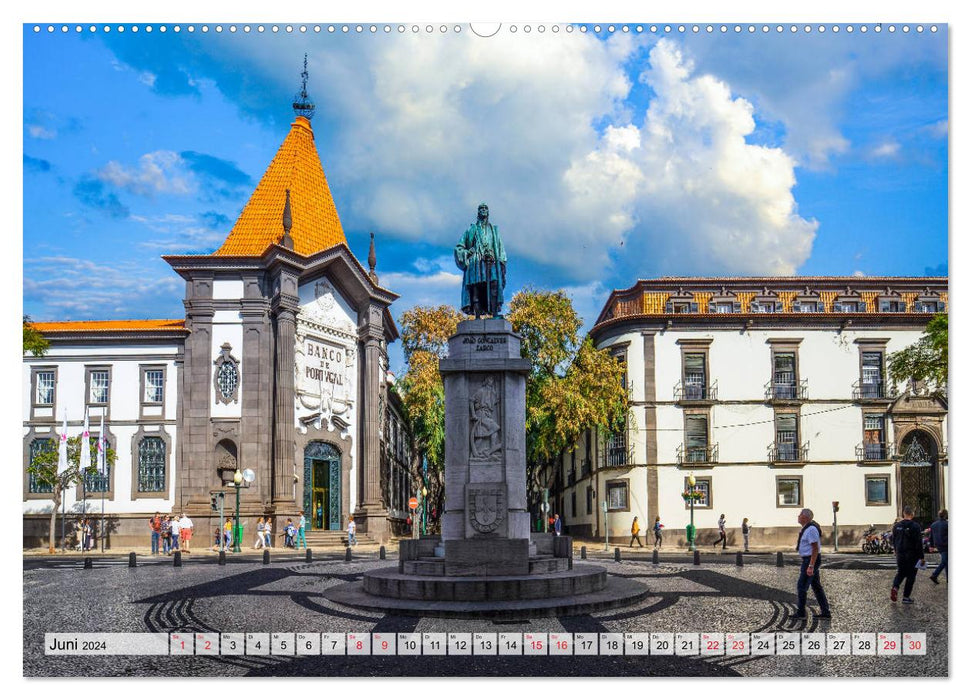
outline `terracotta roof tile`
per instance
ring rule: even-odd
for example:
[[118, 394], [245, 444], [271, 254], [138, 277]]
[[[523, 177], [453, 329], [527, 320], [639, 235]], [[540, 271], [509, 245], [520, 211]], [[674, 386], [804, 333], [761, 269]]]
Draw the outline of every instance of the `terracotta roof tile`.
[[183, 319], [171, 320], [152, 319], [154, 320], [119, 320], [87, 321], [35, 322], [31, 324], [40, 334], [66, 332], [186, 332], [185, 323]]
[[298, 116], [291, 125], [291, 129], [267, 169], [224, 243], [214, 254], [222, 256], [261, 256], [270, 245], [279, 243], [284, 233], [282, 221], [287, 189], [290, 189], [292, 217], [291, 235], [296, 253], [307, 256], [347, 241], [314, 142], [314, 135], [308, 118]]

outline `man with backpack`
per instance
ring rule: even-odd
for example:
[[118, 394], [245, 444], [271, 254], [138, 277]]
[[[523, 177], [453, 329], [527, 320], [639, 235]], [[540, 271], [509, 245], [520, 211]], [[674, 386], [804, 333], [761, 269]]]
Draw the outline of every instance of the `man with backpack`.
[[813, 519], [813, 511], [807, 508], [801, 511], [798, 517], [798, 521], [802, 528], [798, 536], [796, 549], [802, 560], [800, 567], [800, 573], [797, 585], [797, 595], [798, 601], [796, 614], [790, 615], [790, 619], [799, 620], [806, 619], [806, 603], [810, 586], [820, 607], [820, 612], [815, 617], [820, 618], [831, 618], [831, 610], [820, 580], [819, 567], [821, 563], [820, 550], [821, 528]]
[[915, 581], [918, 568], [925, 568], [922, 535], [922, 529], [918, 523], [913, 520], [914, 511], [911, 506], [905, 505], [902, 511], [904, 517], [893, 526], [893, 540], [897, 561], [897, 573], [893, 581], [890, 596], [891, 601], [896, 602], [898, 597], [898, 590], [900, 583], [904, 581], [904, 588], [902, 602], [906, 604], [913, 604], [911, 594]]

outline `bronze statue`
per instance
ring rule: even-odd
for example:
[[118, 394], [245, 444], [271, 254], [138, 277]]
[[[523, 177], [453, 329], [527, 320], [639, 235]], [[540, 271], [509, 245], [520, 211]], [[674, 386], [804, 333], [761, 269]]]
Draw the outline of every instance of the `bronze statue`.
[[503, 292], [506, 280], [506, 257], [498, 227], [490, 223], [488, 206], [483, 202], [478, 209], [477, 221], [471, 224], [456, 247], [454, 253], [456, 264], [463, 272], [462, 311], [477, 318], [484, 316], [499, 317], [503, 301]]

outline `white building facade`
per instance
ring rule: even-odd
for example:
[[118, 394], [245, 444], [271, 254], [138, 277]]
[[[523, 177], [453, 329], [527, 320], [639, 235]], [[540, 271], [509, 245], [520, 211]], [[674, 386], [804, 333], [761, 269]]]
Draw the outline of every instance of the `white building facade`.
[[667, 278], [640, 281], [632, 288], [612, 293], [591, 332], [594, 342], [624, 362], [631, 407], [627, 431], [622, 436], [587, 436], [550, 479], [555, 505], [573, 535], [628, 537], [634, 515], [648, 538], [656, 516], [663, 522], [666, 543], [682, 542], [692, 514], [683, 496], [691, 475], [701, 496], [693, 509], [700, 545], [715, 539], [719, 515], [726, 514], [730, 544], [741, 544], [741, 522], [748, 517], [753, 543], [784, 545], [796, 536], [798, 511], [809, 507], [824, 526], [832, 523], [835, 502], [841, 544], [856, 544], [863, 529], [891, 524], [905, 505], [912, 505], [927, 524], [947, 502], [947, 400], [916, 387], [891, 385], [886, 370], [887, 356], [917, 341], [933, 314], [947, 311], [947, 278], [828, 278]]

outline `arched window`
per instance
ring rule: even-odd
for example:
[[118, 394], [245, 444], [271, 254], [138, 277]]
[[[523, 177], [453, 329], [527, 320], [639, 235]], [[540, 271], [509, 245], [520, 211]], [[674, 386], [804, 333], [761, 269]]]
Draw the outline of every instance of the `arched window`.
[[[111, 467], [106, 461], [104, 467], [104, 473], [86, 474], [84, 488], [87, 493], [105, 493], [109, 492]], [[98, 467], [100, 458], [97, 445], [98, 441], [98, 436], [90, 436], [91, 456], [91, 465], [96, 468]], [[106, 449], [111, 446], [106, 443]]]
[[[37, 438], [30, 443], [29, 452], [29, 459], [28, 466], [33, 463], [34, 459], [40, 454], [46, 451], [51, 451], [55, 449], [55, 445], [53, 440], [49, 438]], [[29, 480], [28, 489], [28, 493], [53, 493], [53, 484], [45, 483], [41, 482], [36, 474], [28, 473]]]
[[164, 441], [159, 437], [145, 437], [139, 442], [138, 451], [138, 492], [164, 492], [166, 484], [166, 450]]

